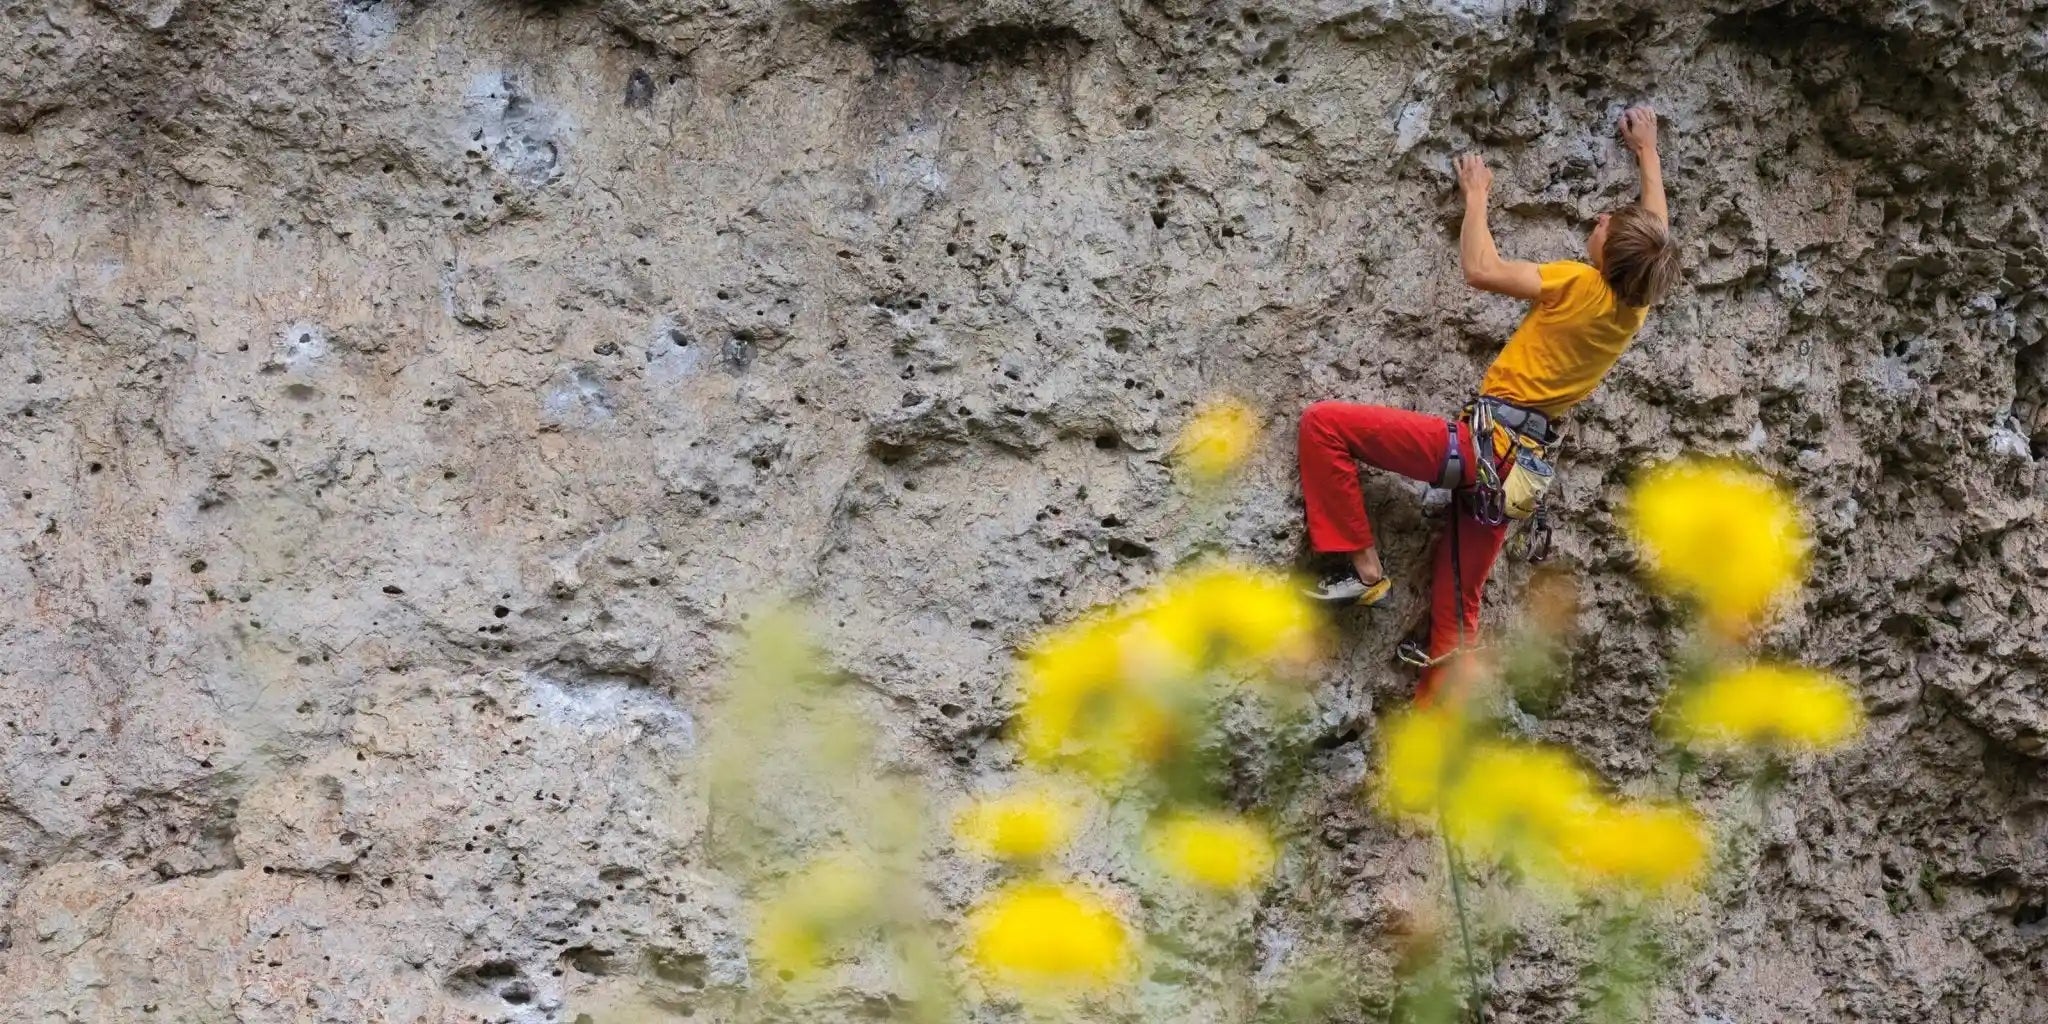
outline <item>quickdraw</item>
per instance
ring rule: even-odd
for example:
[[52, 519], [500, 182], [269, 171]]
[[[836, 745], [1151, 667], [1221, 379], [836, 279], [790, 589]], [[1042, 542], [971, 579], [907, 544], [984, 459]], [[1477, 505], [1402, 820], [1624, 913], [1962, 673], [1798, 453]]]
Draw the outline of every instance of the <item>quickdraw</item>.
[[1425, 669], [1438, 665], [1461, 653], [1477, 649], [1477, 645], [1470, 647], [1460, 645], [1435, 658], [1429, 656], [1423, 643], [1413, 640], [1404, 640], [1397, 646], [1396, 655], [1398, 660], [1409, 665]]
[[1553, 533], [1547, 506], [1540, 506], [1510, 540], [1510, 554], [1532, 564], [1542, 564], [1548, 561], [1553, 549]]
[[[1504, 491], [1495, 458], [1475, 457], [1475, 480], [1465, 497], [1474, 519], [1487, 526], [1499, 526], [1507, 521]], [[1490, 444], [1495, 435], [1496, 424], [1491, 403], [1481, 400], [1468, 405], [1467, 414], [1473, 446], [1478, 449], [1483, 443]]]

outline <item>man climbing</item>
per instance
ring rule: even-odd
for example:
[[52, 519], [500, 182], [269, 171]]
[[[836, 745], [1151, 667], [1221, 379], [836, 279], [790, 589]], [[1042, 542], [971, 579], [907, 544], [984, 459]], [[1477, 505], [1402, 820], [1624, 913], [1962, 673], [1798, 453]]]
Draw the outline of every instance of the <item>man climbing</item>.
[[[1322, 579], [1310, 595], [1329, 604], [1374, 604], [1390, 591], [1365, 510], [1357, 471], [1360, 463], [1457, 491], [1445, 537], [1436, 547], [1426, 662], [1417, 697], [1429, 695], [1447, 658], [1476, 637], [1482, 588], [1509, 529], [1500, 491], [1517, 465], [1512, 453], [1523, 444], [1535, 450], [1555, 441], [1563, 415], [1595, 389], [1679, 274], [1679, 253], [1670, 233], [1656, 139], [1656, 114], [1646, 105], [1625, 111], [1618, 130], [1639, 167], [1640, 201], [1599, 215], [1586, 244], [1590, 264], [1568, 259], [1539, 264], [1501, 259], [1488, 228], [1486, 210], [1493, 175], [1478, 155], [1463, 155], [1455, 162], [1465, 204], [1459, 255], [1468, 285], [1530, 302], [1530, 310], [1482, 379], [1473, 415], [1454, 421], [1394, 408], [1325, 401], [1310, 405], [1299, 422], [1299, 460], [1311, 547], [1319, 554], [1345, 555], [1346, 564]], [[1474, 445], [1473, 423], [1489, 438], [1486, 465]]]

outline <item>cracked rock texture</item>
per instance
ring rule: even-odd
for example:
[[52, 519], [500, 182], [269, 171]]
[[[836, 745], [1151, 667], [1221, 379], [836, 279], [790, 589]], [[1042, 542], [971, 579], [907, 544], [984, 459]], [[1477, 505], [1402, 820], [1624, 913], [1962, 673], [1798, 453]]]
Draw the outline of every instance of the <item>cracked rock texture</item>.
[[[733, 888], [702, 859], [704, 714], [749, 613], [780, 596], [811, 602], [825, 643], [885, 730], [884, 765], [954, 794], [1014, 764], [1000, 736], [1011, 653], [1037, 630], [1149, 580], [1205, 545], [1284, 564], [1300, 549], [1291, 419], [1318, 397], [1451, 410], [1519, 315], [1458, 278], [1450, 156], [1475, 145], [1497, 166], [1496, 231], [1510, 257], [1575, 256], [1592, 215], [1633, 195], [1633, 167], [1610, 128], [1626, 103], [1655, 102], [1688, 280], [1580, 416], [1564, 474], [1559, 550], [1584, 599], [1570, 691], [1529, 728], [1572, 747], [1623, 787], [1651, 780], [1655, 714], [1681, 624], [1635, 582], [1613, 511], [1632, 468], [1686, 448], [1742, 455], [1796, 486], [1819, 540], [1812, 588], [1763, 642], [1852, 678], [1873, 715], [1858, 749], [1796, 771], [1677, 938], [1656, 1019], [1677, 1022], [2048, 1022], [2048, 352], [2042, 286], [2048, 14], [2032, 0], [312, 0], [9, 0], [0, 6], [0, 1018], [23, 1022], [568, 1022], [600, 990], [716, 1020], [719, 993], [750, 982]], [[1318, 695], [1316, 779], [1297, 809], [1311, 839], [1263, 900], [1255, 954], [1272, 970], [1317, 941], [1384, 969], [1394, 894], [1421, 891], [1429, 844], [1375, 820], [1358, 799], [1381, 715], [1410, 685], [1388, 656], [1418, 598], [1425, 519], [1413, 490], [1380, 476], [1367, 484], [1403, 585], [1390, 611], [1350, 620]], [[1162, 459], [1195, 400], [1226, 390], [1267, 410], [1266, 441], [1225, 511], [1198, 512]], [[1495, 1020], [1574, 1021], [1572, 974], [1590, 953], [1562, 935], [1531, 934], [1495, 974]], [[809, 1019], [888, 1016], [887, 982], [872, 982]], [[1710, 773], [1690, 790], [1726, 822], [1749, 804], [1733, 778]], [[1528, 568], [1504, 564], [1488, 618], [1503, 622]], [[1221, 1002], [1194, 998], [1176, 1016], [1223, 1021]]]

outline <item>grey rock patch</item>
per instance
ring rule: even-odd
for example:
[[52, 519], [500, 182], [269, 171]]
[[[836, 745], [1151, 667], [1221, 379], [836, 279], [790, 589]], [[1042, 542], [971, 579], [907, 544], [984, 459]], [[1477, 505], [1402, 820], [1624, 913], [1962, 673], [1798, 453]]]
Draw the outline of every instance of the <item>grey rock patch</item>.
[[528, 187], [540, 187], [565, 175], [568, 135], [558, 114], [533, 96], [527, 77], [513, 71], [484, 72], [471, 78], [464, 92], [459, 142], [465, 153], [483, 157], [493, 166]]

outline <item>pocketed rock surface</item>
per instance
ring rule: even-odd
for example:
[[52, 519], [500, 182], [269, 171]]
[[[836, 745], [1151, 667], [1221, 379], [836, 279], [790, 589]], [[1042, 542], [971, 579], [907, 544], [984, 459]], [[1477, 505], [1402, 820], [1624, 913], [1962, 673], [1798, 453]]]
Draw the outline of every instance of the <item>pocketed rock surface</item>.
[[[1722, 770], [1684, 783], [1734, 838], [1708, 896], [1673, 923], [1654, 1019], [1689, 1024], [2048, 1021], [2048, 379], [2042, 226], [2048, 11], [2007, 0], [586, 0], [17, 0], [0, 17], [0, 1019], [25, 1022], [567, 1022], [617, 1004], [710, 1021], [755, 977], [733, 881], [704, 858], [707, 714], [750, 615], [796, 598], [882, 732], [882, 766], [955, 797], [1012, 771], [1010, 669], [1018, 644], [1209, 549], [1285, 565], [1302, 551], [1293, 417], [1322, 397], [1450, 412], [1516, 322], [1518, 307], [1461, 283], [1450, 157], [1477, 146], [1496, 166], [1495, 230], [1510, 258], [1574, 257], [1593, 215], [1634, 195], [1633, 165], [1611, 130], [1625, 104], [1655, 102], [1687, 280], [1576, 419], [1559, 498], [1558, 553], [1583, 601], [1567, 693], [1525, 724], [1633, 792], [1669, 782], [1653, 727], [1684, 621], [1640, 587], [1614, 514], [1633, 470], [1684, 449], [1741, 456], [1795, 487], [1817, 537], [1812, 585], [1761, 642], [1853, 680], [1872, 719], [1854, 750], [1798, 768], [1762, 809]], [[1388, 610], [1345, 617], [1337, 659], [1320, 673], [1303, 837], [1247, 926], [1257, 990], [1317, 947], [1383, 976], [1434, 867], [1428, 839], [1380, 821], [1361, 799], [1382, 719], [1413, 686], [1390, 652], [1420, 600], [1426, 519], [1414, 488], [1375, 474], [1366, 485], [1400, 587]], [[1196, 401], [1229, 391], [1264, 410], [1259, 454], [1219, 509], [1176, 484], [1166, 454]], [[1585, 940], [1538, 928], [1499, 951], [1491, 1020], [1575, 1021]], [[1109, 1019], [1231, 1020], [1244, 1001], [1219, 963], [1170, 955]], [[857, 972], [798, 1020], [887, 1019], [899, 1009], [888, 971]], [[934, 857], [934, 912], [953, 917], [991, 873], [948, 851]], [[1489, 624], [1507, 622], [1530, 568], [1505, 561], [1490, 590]]]

